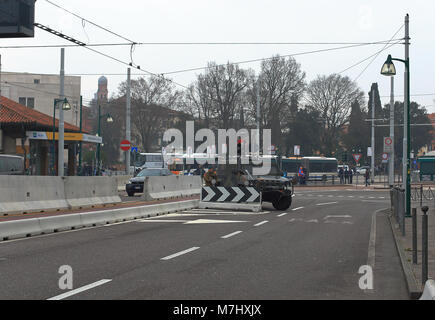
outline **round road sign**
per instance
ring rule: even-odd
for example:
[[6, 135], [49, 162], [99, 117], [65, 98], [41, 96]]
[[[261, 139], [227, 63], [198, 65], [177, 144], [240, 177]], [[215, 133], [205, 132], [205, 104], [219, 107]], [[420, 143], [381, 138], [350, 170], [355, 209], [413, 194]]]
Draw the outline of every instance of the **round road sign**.
[[130, 141], [127, 140], [123, 140], [123, 142], [122, 140], [120, 146], [123, 151], [127, 151], [129, 150], [131, 146]]
[[388, 146], [392, 145], [392, 139], [390, 137], [386, 137], [385, 140], [385, 144]]

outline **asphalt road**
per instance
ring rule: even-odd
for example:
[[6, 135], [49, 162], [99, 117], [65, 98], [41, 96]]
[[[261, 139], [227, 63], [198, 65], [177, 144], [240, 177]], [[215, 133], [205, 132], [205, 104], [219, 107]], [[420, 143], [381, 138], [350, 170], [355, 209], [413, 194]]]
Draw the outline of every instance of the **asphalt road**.
[[[373, 216], [377, 210], [389, 207], [388, 193], [384, 191], [341, 190], [327, 191], [319, 189], [315, 191], [298, 190], [288, 211], [276, 211], [266, 203], [264, 213], [259, 214], [197, 209], [153, 218], [0, 243], [0, 299], [227, 299], [407, 299], [407, 290], [388, 221], [382, 211]], [[359, 267], [369, 264], [373, 266], [374, 290], [359, 289]], [[73, 290], [60, 290], [58, 281], [63, 275], [58, 272], [62, 265], [72, 266]]]

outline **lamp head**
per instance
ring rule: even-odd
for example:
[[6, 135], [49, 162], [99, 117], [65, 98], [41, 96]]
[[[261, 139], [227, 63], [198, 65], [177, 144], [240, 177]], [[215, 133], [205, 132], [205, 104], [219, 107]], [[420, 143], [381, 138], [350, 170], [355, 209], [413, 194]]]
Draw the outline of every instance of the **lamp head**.
[[66, 98], [62, 101], [62, 109], [66, 111], [71, 109], [71, 106]]
[[381, 74], [387, 76], [392, 76], [396, 75], [396, 69], [392, 60], [392, 59], [391, 55], [388, 55], [387, 59], [383, 65], [381, 70]]

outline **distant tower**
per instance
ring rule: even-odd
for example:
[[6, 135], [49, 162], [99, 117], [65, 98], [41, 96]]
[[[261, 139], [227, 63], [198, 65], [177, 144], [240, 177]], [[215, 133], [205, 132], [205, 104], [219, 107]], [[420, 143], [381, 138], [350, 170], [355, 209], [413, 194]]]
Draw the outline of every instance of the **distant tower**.
[[101, 76], [98, 80], [98, 84], [97, 99], [99, 102], [107, 102], [108, 98], [108, 92], [107, 85], [108, 81], [106, 77], [105, 76]]

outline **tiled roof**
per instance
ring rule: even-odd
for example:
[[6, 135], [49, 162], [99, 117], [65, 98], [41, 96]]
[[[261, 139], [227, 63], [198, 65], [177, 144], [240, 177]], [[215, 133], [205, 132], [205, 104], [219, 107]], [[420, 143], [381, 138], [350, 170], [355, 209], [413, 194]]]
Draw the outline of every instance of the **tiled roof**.
[[[44, 127], [53, 128], [53, 118], [45, 114], [31, 108], [29, 108], [14, 101], [3, 96], [0, 96], [0, 122], [6, 124], [11, 124], [38, 125]], [[65, 122], [64, 126], [65, 130], [79, 132], [79, 128], [69, 123]], [[58, 120], [56, 119], [55, 125], [58, 129]]]

